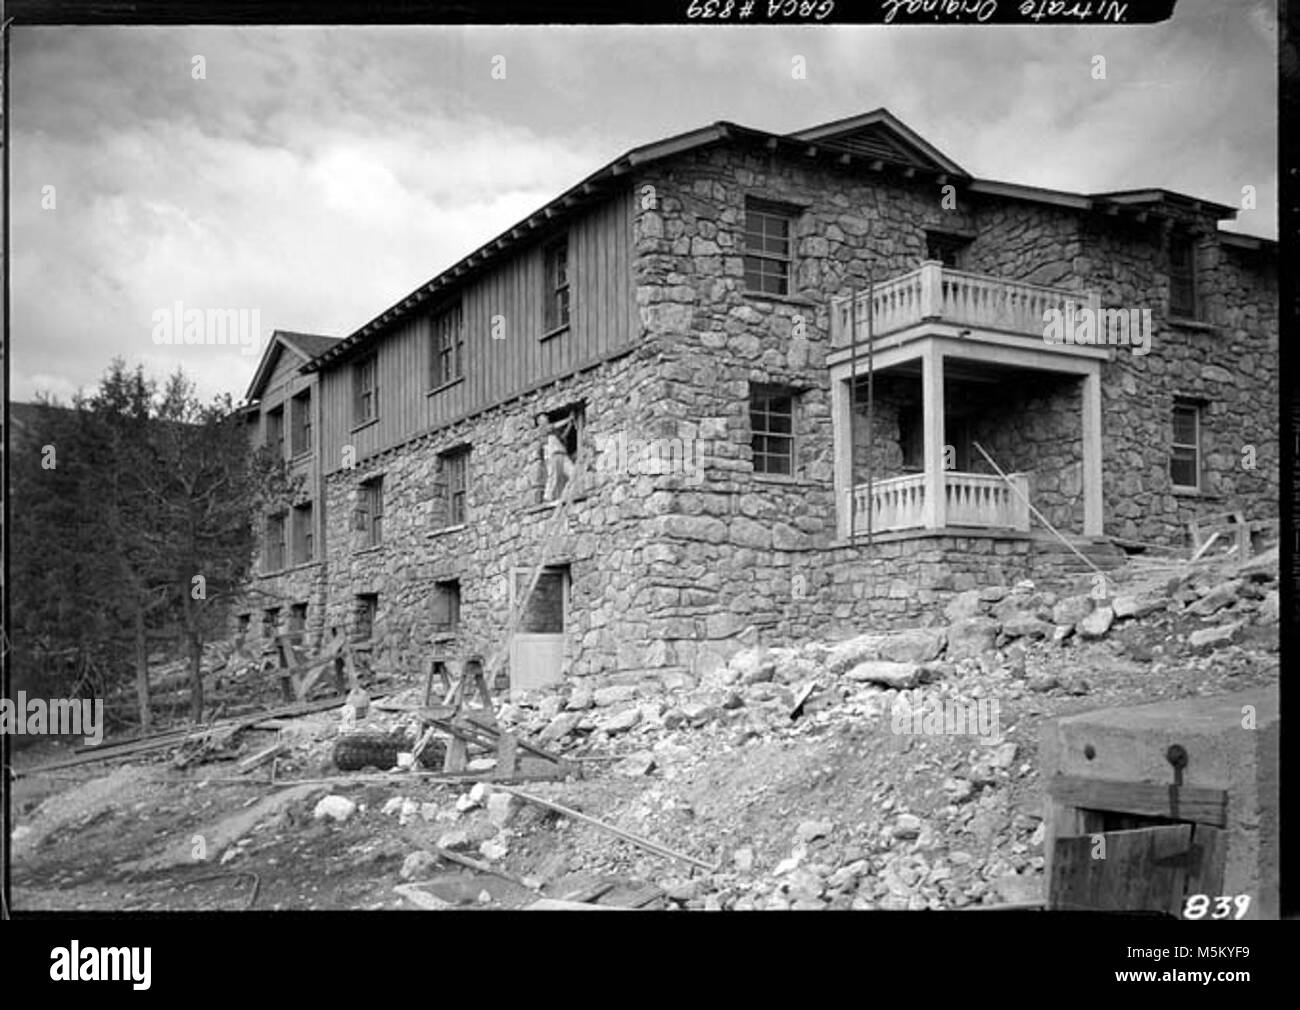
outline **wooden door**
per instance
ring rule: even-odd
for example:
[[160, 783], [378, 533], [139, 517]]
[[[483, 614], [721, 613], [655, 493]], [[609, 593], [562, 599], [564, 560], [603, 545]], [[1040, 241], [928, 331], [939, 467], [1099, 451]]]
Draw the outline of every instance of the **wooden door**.
[[[568, 566], [552, 566], [543, 570], [521, 616], [518, 629], [510, 644], [510, 680], [512, 689], [526, 690], [558, 682], [563, 678], [566, 649], [566, 635], [569, 583]], [[517, 570], [513, 581], [512, 609], [526, 590], [532, 574], [531, 570]]]
[[1056, 838], [1049, 882], [1049, 908], [1065, 910], [1136, 911], [1163, 912], [1180, 918], [1188, 894], [1221, 894], [1224, 854], [1222, 829], [1203, 824], [1177, 823]]

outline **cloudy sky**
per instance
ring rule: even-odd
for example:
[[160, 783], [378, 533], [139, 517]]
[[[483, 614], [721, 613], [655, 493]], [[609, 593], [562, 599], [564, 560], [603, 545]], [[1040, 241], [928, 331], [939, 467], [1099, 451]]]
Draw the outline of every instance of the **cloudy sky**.
[[[43, 391], [61, 398], [93, 385], [114, 354], [162, 375], [182, 365], [204, 393], [243, 396], [257, 359], [221, 347], [157, 347], [151, 339], [154, 311], [172, 306], [259, 309], [263, 337], [276, 327], [343, 335], [627, 148], [722, 119], [779, 133], [884, 106], [976, 176], [1081, 192], [1157, 186], [1237, 206], [1243, 185], [1256, 186], [1259, 208], [1238, 215], [1237, 230], [1276, 237], [1276, 38], [1268, 0], [1179, 0], [1174, 20], [1160, 26], [1115, 28], [834, 28], [14, 29], [12, 43], [12, 398], [24, 401]], [[806, 80], [791, 79], [792, 57], [806, 58]], [[505, 80], [491, 77], [493, 57], [505, 56]], [[1106, 57], [1106, 80], [1090, 74], [1096, 55]], [[207, 79], [192, 78], [193, 59], [203, 56]], [[54, 186], [55, 208], [41, 207], [46, 186]]]

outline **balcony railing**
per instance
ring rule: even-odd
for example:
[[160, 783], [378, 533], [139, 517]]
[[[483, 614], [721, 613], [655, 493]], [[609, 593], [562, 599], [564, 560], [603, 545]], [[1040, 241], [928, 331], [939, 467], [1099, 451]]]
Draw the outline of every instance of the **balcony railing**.
[[[1045, 326], [1044, 313], [1050, 309], [1078, 311], [1082, 307], [1095, 304], [1092, 294], [945, 268], [939, 262], [929, 261], [914, 271], [875, 285], [871, 298], [873, 339], [902, 331], [926, 321], [937, 321], [978, 329], [1042, 338]], [[868, 296], [865, 289], [854, 299], [848, 295], [831, 300], [831, 346], [838, 348], [850, 346], [853, 332], [851, 305], [855, 310], [857, 341], [867, 341]]]
[[[1009, 529], [1022, 532], [1029, 530], [1028, 481], [1026, 474], [1008, 474], [1020, 493], [1016, 494], [1001, 477], [995, 475], [944, 471], [945, 510], [945, 526]], [[927, 522], [925, 474], [908, 474], [873, 482], [868, 496], [868, 485], [860, 484], [854, 488], [855, 532], [861, 534], [868, 529], [868, 498], [872, 502], [871, 528], [873, 532], [885, 532], [926, 527]]]

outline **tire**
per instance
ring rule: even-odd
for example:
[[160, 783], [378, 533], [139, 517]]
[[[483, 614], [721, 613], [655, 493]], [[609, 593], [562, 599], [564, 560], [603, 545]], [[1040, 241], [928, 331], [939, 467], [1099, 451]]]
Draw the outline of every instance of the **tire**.
[[[358, 732], [342, 735], [336, 743], [333, 754], [334, 765], [341, 771], [354, 771], [372, 767], [386, 771], [396, 766], [398, 753], [410, 751], [414, 744], [405, 734], [397, 733]], [[446, 746], [441, 740], [433, 739], [427, 744], [419, 758], [419, 765], [428, 770], [442, 770]]]

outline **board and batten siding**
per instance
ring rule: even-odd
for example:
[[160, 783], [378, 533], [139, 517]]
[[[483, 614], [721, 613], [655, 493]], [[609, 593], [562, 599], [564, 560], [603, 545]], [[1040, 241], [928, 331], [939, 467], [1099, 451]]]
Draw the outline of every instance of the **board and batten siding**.
[[[640, 332], [632, 274], [633, 194], [628, 190], [597, 206], [555, 232], [469, 281], [456, 295], [422, 306], [371, 343], [367, 353], [378, 353], [379, 420], [356, 429], [353, 424], [353, 367], [361, 355], [322, 372], [320, 385], [324, 416], [321, 434], [322, 466], [326, 473], [341, 469], [344, 446], [353, 446], [357, 464], [408, 439], [505, 400], [531, 386], [628, 345]], [[431, 318], [460, 297], [465, 341], [462, 380], [432, 392]], [[544, 249], [554, 240], [567, 233], [571, 320], [568, 328], [544, 339]]]

